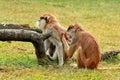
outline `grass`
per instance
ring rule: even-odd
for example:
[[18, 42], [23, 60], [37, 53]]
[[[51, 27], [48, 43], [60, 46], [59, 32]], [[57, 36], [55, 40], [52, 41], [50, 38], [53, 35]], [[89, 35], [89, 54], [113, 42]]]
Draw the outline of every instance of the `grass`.
[[[95, 37], [100, 45], [101, 52], [103, 52], [111, 50], [120, 49], [120, 0], [0, 0], [0, 23], [17, 23], [17, 24], [21, 23], [21, 24], [25, 23], [29, 23], [31, 27], [36, 27], [36, 22], [39, 18], [39, 16], [45, 13], [50, 13], [56, 16], [59, 21], [63, 26], [68, 27], [68, 25], [72, 24], [73, 23], [81, 23], [84, 27], [85, 29], [90, 31]], [[15, 42], [10, 43], [4, 42], [0, 42], [0, 80], [62, 80], [60, 79], [67, 80], [119, 80], [120, 78], [120, 55], [111, 58], [105, 61], [100, 62], [99, 66], [100, 70], [90, 70], [76, 69], [71, 67], [70, 64], [71, 63], [67, 63], [63, 66], [65, 67], [60, 67], [56, 66], [56, 63], [53, 63], [53, 65], [49, 65], [43, 66], [37, 64], [37, 62], [36, 57], [34, 53], [34, 49], [31, 43]], [[107, 70], [103, 69], [105, 68], [109, 68]]]

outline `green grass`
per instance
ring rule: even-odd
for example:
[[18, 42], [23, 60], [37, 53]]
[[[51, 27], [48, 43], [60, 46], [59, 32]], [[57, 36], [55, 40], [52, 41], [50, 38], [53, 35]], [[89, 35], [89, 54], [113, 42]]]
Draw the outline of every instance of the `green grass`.
[[[50, 13], [56, 16], [59, 21], [63, 26], [67, 27], [71, 24], [76, 23], [81, 23], [84, 27], [85, 29], [90, 31], [95, 37], [100, 45], [101, 52], [103, 52], [111, 50], [120, 49], [120, 0], [0, 0], [0, 23], [15, 23], [20, 24], [29, 23], [31, 27], [37, 27], [36, 22], [39, 18], [39, 16], [45, 13]], [[60, 67], [56, 66], [56, 63], [53, 63], [53, 65], [49, 65], [43, 66], [37, 64], [36, 55], [35, 57], [34, 49], [31, 43], [15, 42], [10, 43], [4, 42], [0, 42], [0, 80], [63, 80], [114, 80], [119, 80], [120, 78], [120, 54], [116, 57], [111, 58], [105, 61], [100, 62], [99, 66], [100, 70], [90, 70], [76, 69], [71, 67], [70, 64], [71, 63], [67, 63], [63, 66], [65, 67]], [[108, 70], [103, 69], [108, 67]]]

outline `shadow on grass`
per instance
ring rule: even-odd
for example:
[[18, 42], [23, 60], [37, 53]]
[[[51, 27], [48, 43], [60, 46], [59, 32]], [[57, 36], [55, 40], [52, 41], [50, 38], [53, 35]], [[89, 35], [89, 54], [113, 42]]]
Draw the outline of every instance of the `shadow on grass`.
[[105, 60], [103, 60], [109, 64], [110, 63], [116, 64], [120, 64], [119, 60], [120, 62], [120, 55], [115, 55], [117, 56], [112, 56]]
[[12, 57], [0, 58], [0, 65], [6, 66], [10, 67], [11, 66], [13, 66], [25, 68], [30, 68], [34, 66], [37, 66], [38, 65], [36, 57], [31, 57], [27, 55], [22, 55], [18, 57]]
[[8, 54], [4, 55], [4, 57], [1, 57], [0, 60], [0, 66], [1, 72], [2, 70], [3, 72], [2, 67], [4, 68], [5, 67], [14, 67], [12, 68], [17, 69], [30, 68], [28, 69], [39, 68], [41, 66], [43, 66], [45, 68], [51, 66], [55, 67], [56, 65], [57, 67], [57, 61], [49, 61], [46, 63], [42, 63], [40, 66], [38, 63], [36, 56], [31, 56], [26, 54], [22, 55], [24, 54], [20, 55], [16, 55], [12, 56], [11, 54]]

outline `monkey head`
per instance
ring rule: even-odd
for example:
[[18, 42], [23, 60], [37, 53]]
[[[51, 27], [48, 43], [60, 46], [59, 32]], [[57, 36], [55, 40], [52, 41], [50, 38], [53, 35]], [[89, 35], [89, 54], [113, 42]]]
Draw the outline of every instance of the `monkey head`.
[[37, 22], [37, 27], [38, 25], [40, 29], [43, 30], [44, 30], [48, 23], [49, 24], [57, 21], [55, 17], [53, 15], [49, 14], [45, 14], [41, 16], [40, 16], [39, 20]]
[[79, 24], [73, 24], [69, 26], [67, 30], [69, 36], [72, 38], [73, 35], [74, 37], [77, 32], [85, 30], [80, 26], [82, 25]]

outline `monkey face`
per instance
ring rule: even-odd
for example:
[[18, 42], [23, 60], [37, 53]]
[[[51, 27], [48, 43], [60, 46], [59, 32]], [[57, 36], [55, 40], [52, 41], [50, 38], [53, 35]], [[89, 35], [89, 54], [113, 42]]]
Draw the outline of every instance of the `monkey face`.
[[43, 30], [47, 24], [51, 23], [55, 21], [56, 21], [56, 19], [53, 15], [49, 14], [44, 14], [44, 15], [40, 17], [40, 18], [37, 22], [37, 26], [39, 26], [39, 28]]
[[69, 36], [71, 39], [74, 35], [76, 30], [76, 27], [73, 25], [70, 25], [68, 29], [67, 30]]
[[48, 21], [49, 17], [45, 16], [47, 17], [40, 17], [40, 18], [37, 22], [37, 27], [38, 25], [41, 30], [43, 30], [46, 25]]
[[68, 34], [71, 36], [76, 36], [74, 35], [79, 33], [78, 32], [84, 31], [84, 30], [80, 24], [73, 24], [75, 25], [70, 25], [68, 29], [67, 30]]

